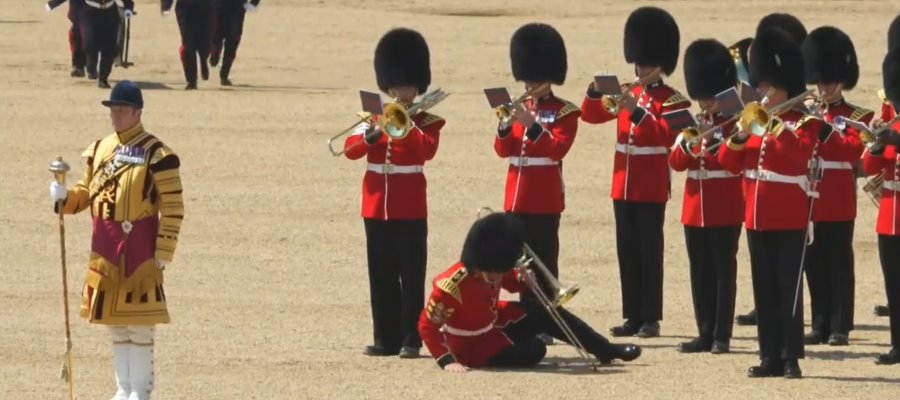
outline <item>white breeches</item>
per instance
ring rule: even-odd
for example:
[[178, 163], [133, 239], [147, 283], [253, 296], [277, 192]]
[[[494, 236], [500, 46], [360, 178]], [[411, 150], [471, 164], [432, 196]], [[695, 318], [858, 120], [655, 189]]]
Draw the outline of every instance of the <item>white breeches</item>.
[[138, 345], [152, 345], [154, 342], [154, 331], [155, 327], [152, 325], [130, 325], [128, 326], [110, 326], [108, 327], [114, 343], [134, 343]]

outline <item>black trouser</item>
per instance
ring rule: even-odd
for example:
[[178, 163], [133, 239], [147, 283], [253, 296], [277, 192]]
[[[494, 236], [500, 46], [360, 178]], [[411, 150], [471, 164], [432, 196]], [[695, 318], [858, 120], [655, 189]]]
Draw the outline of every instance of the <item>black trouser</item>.
[[224, 46], [224, 54], [221, 58], [220, 78], [224, 80], [228, 78], [241, 39], [246, 11], [243, 7], [243, 1], [225, 0], [219, 0], [217, 4], [217, 14], [212, 39], [212, 52], [213, 64], [217, 64]]
[[[755, 307], [758, 317], [757, 327], [761, 359], [792, 360], [804, 357], [803, 332], [803, 304], [801, 264], [802, 251], [805, 246], [805, 230], [760, 231], [756, 230], [748, 230], [748, 234]], [[795, 298], [800, 300], [796, 302], [796, 313], [794, 309]]]
[[662, 321], [663, 303], [663, 259], [664, 243], [663, 228], [665, 213], [665, 204], [614, 200], [613, 201], [616, 224], [617, 251], [622, 291], [623, 317], [635, 323]]
[[[527, 316], [516, 322], [510, 323], [503, 331], [515, 344], [489, 359], [489, 366], [506, 367], [527, 367], [534, 366], [542, 360], [546, 350], [544, 343], [536, 337], [540, 334], [547, 334], [555, 338], [571, 344], [569, 340], [545, 308], [540, 303], [530, 300], [519, 303], [525, 310]], [[617, 348], [603, 336], [578, 317], [561, 307], [556, 307], [561, 319], [568, 325], [575, 337], [584, 347], [586, 351], [601, 360], [611, 360], [617, 356]]]
[[737, 261], [736, 257], [742, 225], [717, 227], [684, 227], [688, 255], [690, 263], [690, 270], [693, 304], [700, 340], [706, 343], [717, 341], [728, 343], [731, 339], [735, 306]]
[[175, 11], [181, 36], [181, 45], [179, 53], [186, 81], [192, 84], [196, 84], [198, 59], [203, 71], [207, 71], [207, 66], [210, 50], [212, 27], [214, 12], [212, 0], [200, 0], [186, 1], [182, 0], [177, 2], [175, 6]]
[[427, 220], [390, 220], [364, 219], [367, 242], [367, 250], [370, 297], [374, 327], [374, 344], [390, 351], [398, 351], [401, 346], [421, 348], [421, 339], [418, 332], [417, 325], [420, 314], [424, 306], [424, 292], [427, 257]]
[[[559, 278], [558, 260], [559, 256], [559, 240], [558, 236], [561, 214], [532, 214], [510, 213], [523, 222], [525, 229], [525, 240], [528, 245], [545, 265], [554, 278]], [[541, 273], [535, 270], [535, 275], [545, 294], [551, 299], [555, 299], [556, 293]], [[520, 300], [524, 301], [534, 299], [534, 295], [527, 290], [520, 293]]]
[[84, 6], [81, 10], [81, 21], [82, 37], [84, 41], [83, 47], [86, 55], [86, 69], [89, 74], [98, 76], [100, 80], [106, 81], [110, 75], [116, 52], [117, 37], [120, 20], [117, 7], [113, 7], [105, 9], [99, 9], [89, 6]]
[[85, 56], [84, 45], [82, 37], [82, 31], [80, 19], [81, 10], [85, 6], [73, 6], [74, 3], [70, 2], [69, 9], [67, 16], [72, 23], [68, 36], [69, 41], [72, 67], [77, 68], [85, 68], [86, 61]]
[[900, 348], [900, 236], [879, 235], [878, 241], [879, 249], [879, 255], [885, 282], [889, 311], [889, 319], [891, 334], [891, 345], [895, 348]]
[[807, 263], [805, 268], [811, 302], [811, 329], [825, 339], [832, 334], [840, 334], [847, 335], [853, 328], [855, 282], [853, 245], [854, 225], [853, 220], [843, 222], [816, 222], [814, 229], [814, 242], [807, 250]]

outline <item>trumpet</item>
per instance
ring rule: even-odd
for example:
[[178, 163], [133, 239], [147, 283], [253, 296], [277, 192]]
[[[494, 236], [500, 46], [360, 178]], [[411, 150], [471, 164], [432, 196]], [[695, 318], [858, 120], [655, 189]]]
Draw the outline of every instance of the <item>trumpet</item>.
[[871, 178], [866, 183], [863, 187], [863, 190], [867, 195], [876, 207], [880, 207], [880, 202], [882, 195], [883, 184], [885, 179], [885, 172], [883, 171]]
[[[413, 127], [412, 117], [419, 113], [427, 110], [444, 100], [449, 94], [439, 88], [423, 95], [419, 102], [408, 104], [397, 99], [382, 106], [382, 113], [377, 120], [378, 128], [391, 139], [398, 140], [404, 139]], [[332, 137], [328, 141], [328, 148], [333, 156], [338, 156], [343, 154], [348, 150], [362, 144], [362, 141], [355, 143], [340, 150], [335, 150], [333, 144], [338, 138], [356, 130], [358, 126], [364, 123], [372, 125], [376, 116], [367, 112], [357, 112], [360, 119], [348, 128]]]
[[865, 145], [870, 145], [876, 142], [880, 137], [884, 135], [889, 134], [892, 129], [892, 125], [899, 121], [900, 121], [900, 114], [898, 116], [887, 122], [875, 129], [870, 131], [864, 130], [860, 132], [860, 139]]
[[627, 83], [621, 85], [622, 93], [621, 95], [605, 95], [601, 97], [601, 101], [603, 106], [608, 113], [615, 115], [619, 113], [618, 99], [625, 95], [629, 92], [635, 87], [642, 85], [640, 78], [634, 79], [634, 81]]
[[[768, 108], [759, 102], [752, 102], [748, 103], [740, 114], [740, 118], [737, 124], [741, 130], [749, 132], [756, 136], [762, 136], [769, 132], [783, 129], [783, 125], [777, 116], [807, 99], [809, 95], [814, 93], [813, 90], [808, 90], [803, 93], [775, 106]], [[763, 103], [768, 101], [764, 98]]]
[[509, 124], [511, 121], [513, 111], [526, 101], [532, 98], [534, 93], [541, 92], [545, 90], [550, 84], [549, 83], [545, 83], [537, 87], [527, 91], [521, 95], [513, 99], [508, 104], [503, 104], [495, 108], [495, 112], [498, 118], [504, 126]]
[[[573, 346], [582, 358], [596, 370], [597, 366], [596, 361], [589, 353], [556, 308], [572, 298], [579, 290], [576, 284], [565, 289], [550, 272], [546, 266], [527, 244], [523, 244], [523, 254], [518, 260], [516, 268], [526, 285], [549, 314], [555, 323], [560, 329], [565, 337], [567, 342]], [[551, 299], [541, 288], [534, 273], [535, 268], [553, 288], [556, 293], [555, 298]], [[476, 214], [476, 218], [480, 218], [494, 212], [490, 207], [481, 207]]]

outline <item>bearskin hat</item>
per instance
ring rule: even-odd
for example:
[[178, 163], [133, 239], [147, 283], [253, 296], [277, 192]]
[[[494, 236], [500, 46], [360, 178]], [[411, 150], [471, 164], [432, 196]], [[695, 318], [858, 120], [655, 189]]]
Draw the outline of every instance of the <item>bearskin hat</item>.
[[552, 82], [557, 85], [562, 85], [565, 81], [567, 73], [567, 54], [564, 40], [558, 31], [550, 25], [539, 23], [529, 23], [516, 30], [510, 41], [510, 58], [513, 76], [518, 81]]
[[900, 103], [900, 48], [893, 49], [885, 56], [882, 67], [883, 81], [883, 86], [887, 99], [896, 105]]
[[492, 213], [475, 221], [469, 231], [465, 240], [461, 255], [460, 260], [466, 267], [475, 270], [487, 272], [506, 272], [515, 267], [518, 260], [523, 253], [524, 245], [524, 225], [519, 219], [512, 215], [504, 213]]
[[856, 52], [852, 41], [848, 35], [839, 29], [831, 26], [825, 26], [812, 30], [803, 43], [802, 48], [805, 70], [806, 82], [810, 84], [842, 82], [846, 90], [854, 89], [859, 77], [859, 69]]
[[736, 66], [728, 49], [721, 43], [713, 39], [699, 39], [690, 44], [686, 50], [684, 57], [684, 66], [685, 80], [689, 96], [694, 99], [712, 99], [717, 94], [735, 85], [737, 81]]
[[791, 14], [783, 13], [771, 13], [762, 18], [758, 23], [756, 31], [757, 36], [767, 29], [779, 28], [785, 31], [799, 46], [803, 43], [807, 35], [807, 31], [805, 27], [799, 19]]
[[765, 30], [755, 37], [751, 45], [749, 54], [750, 66], [750, 85], [757, 88], [761, 82], [766, 81], [771, 85], [786, 90], [791, 98], [805, 91], [805, 83], [802, 51], [800, 45], [794, 42], [789, 34], [779, 28]]
[[390, 88], [402, 85], [416, 86], [419, 94], [425, 93], [431, 82], [430, 55], [428, 46], [424, 38], [419, 32], [406, 28], [395, 28], [386, 33], [379, 41], [375, 50], [374, 65], [378, 87], [383, 92], [387, 93]]
[[679, 53], [680, 35], [678, 25], [672, 16], [666, 11], [656, 7], [648, 6], [638, 8], [631, 13], [625, 24], [624, 45], [624, 53], [626, 62], [646, 66], [660, 66], [666, 75], [671, 75], [677, 64]]
[[889, 27], [888, 34], [888, 51], [892, 50], [900, 45], [900, 15], [898, 15], [892, 22]]

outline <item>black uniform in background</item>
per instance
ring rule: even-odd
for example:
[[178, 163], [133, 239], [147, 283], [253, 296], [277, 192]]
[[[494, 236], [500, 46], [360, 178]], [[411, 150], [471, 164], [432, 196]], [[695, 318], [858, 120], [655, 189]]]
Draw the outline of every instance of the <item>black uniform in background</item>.
[[[207, 80], [209, 76], [208, 63], [214, 14], [214, 7], [213, 0], [179, 0], [175, 5], [175, 11], [181, 37], [181, 45], [179, 49], [179, 54], [187, 84], [186, 90], [197, 89], [198, 61], [200, 66], [200, 72], [203, 79]], [[162, 11], [169, 11], [176, 0], [162, 0]]]
[[216, 18], [213, 27], [212, 44], [210, 60], [210, 65], [217, 66], [221, 57], [220, 79], [222, 85], [231, 86], [229, 76], [241, 38], [246, 10], [244, 5], [249, 2], [254, 7], [259, 5], [260, 0], [215, 0], [216, 8]]
[[[71, 26], [68, 35], [70, 49], [72, 70], [70, 75], [73, 77], [81, 77], [85, 76], [85, 54], [83, 48], [82, 34], [80, 20], [80, 15], [81, 11], [85, 6], [84, 0], [71, 0], [69, 3], [69, 8], [67, 16], [71, 22]], [[51, 0], [46, 4], [51, 10], [56, 8], [67, 0]]]
[[[119, 26], [121, 22], [116, 2], [112, 0], [102, 1], [86, 3], [86, 7], [81, 7], [79, 20], [82, 31], [82, 36], [86, 62], [85, 66], [89, 79], [98, 79], [98, 86], [102, 88], [109, 88], [108, 79], [115, 59]], [[134, 4], [132, 0], [122, 0], [124, 9], [133, 12]]]

